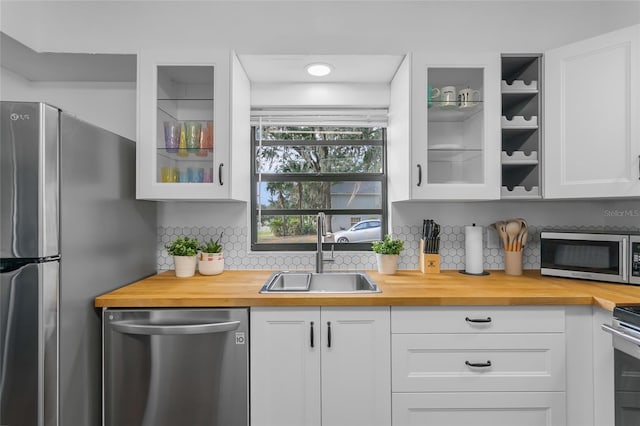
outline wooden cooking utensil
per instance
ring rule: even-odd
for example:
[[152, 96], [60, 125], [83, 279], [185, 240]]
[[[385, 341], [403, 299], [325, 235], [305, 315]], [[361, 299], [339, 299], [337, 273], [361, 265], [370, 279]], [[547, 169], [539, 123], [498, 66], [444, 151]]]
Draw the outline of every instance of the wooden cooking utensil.
[[522, 218], [518, 218], [516, 219], [521, 225], [521, 230], [518, 235], [517, 240], [517, 246], [516, 251], [521, 251], [525, 245], [526, 240], [528, 232], [528, 226], [526, 221]]
[[507, 251], [515, 251], [516, 240], [521, 229], [521, 222], [514, 220], [510, 220], [506, 226], [506, 232], [508, 236], [508, 246]]
[[506, 225], [504, 221], [496, 221], [495, 226], [498, 233], [503, 243], [504, 250], [506, 251], [507, 249], [508, 241], [508, 237], [506, 233]]

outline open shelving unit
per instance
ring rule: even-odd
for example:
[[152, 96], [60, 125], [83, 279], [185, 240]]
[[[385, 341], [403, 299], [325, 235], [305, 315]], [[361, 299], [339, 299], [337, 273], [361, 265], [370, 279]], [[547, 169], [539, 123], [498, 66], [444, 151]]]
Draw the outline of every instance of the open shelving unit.
[[530, 199], [541, 198], [541, 170], [539, 162], [541, 155], [541, 123], [542, 95], [541, 91], [542, 59], [541, 54], [506, 54], [502, 56], [501, 72], [502, 76], [501, 87], [502, 112], [501, 123], [501, 158], [502, 172], [501, 199], [522, 198]]

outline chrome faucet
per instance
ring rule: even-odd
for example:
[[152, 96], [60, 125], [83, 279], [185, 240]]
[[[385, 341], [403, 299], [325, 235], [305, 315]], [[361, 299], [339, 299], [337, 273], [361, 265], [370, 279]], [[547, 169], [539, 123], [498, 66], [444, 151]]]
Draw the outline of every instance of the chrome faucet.
[[324, 263], [327, 262], [333, 262], [333, 244], [332, 247], [332, 254], [330, 259], [324, 259], [323, 248], [322, 249], [323, 238], [327, 233], [324, 231], [325, 213], [319, 212], [317, 216], [317, 241], [316, 260], [316, 264], [315, 273], [323, 273]]

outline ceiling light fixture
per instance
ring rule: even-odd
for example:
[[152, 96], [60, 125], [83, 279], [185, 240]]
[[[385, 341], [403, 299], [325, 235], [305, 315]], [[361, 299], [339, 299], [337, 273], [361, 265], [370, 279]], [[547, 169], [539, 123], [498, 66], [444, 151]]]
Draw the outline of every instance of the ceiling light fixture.
[[307, 73], [313, 76], [320, 77], [326, 76], [332, 72], [332, 66], [328, 64], [324, 63], [312, 63], [308, 65], [307, 64], [306, 69]]

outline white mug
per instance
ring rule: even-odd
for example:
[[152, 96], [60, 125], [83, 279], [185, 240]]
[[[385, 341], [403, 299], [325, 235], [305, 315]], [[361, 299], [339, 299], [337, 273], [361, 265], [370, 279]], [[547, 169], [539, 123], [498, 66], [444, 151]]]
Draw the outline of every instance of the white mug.
[[463, 89], [459, 91], [458, 96], [458, 106], [462, 108], [475, 106], [480, 100], [480, 91], [478, 90], [467, 88], [468, 89]]
[[454, 86], [446, 86], [441, 89], [441, 94], [440, 98], [441, 102], [440, 106], [445, 106], [443, 107], [452, 106], [457, 106], [456, 89]]

